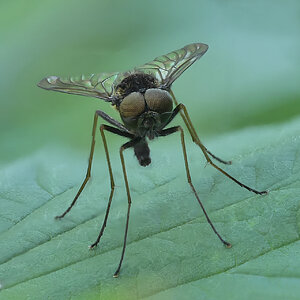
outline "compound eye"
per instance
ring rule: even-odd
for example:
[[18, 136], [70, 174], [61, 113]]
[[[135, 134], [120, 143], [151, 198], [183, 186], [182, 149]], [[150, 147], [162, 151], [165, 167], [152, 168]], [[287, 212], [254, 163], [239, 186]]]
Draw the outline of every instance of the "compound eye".
[[145, 98], [147, 105], [149, 109], [158, 113], [163, 113], [172, 111], [172, 99], [170, 95], [167, 91], [159, 89], [148, 89], [145, 93]]
[[121, 116], [125, 118], [134, 117], [136, 117], [143, 113], [145, 109], [145, 103], [144, 98], [142, 94], [138, 92], [132, 92], [132, 93], [125, 97], [121, 103], [119, 109]]

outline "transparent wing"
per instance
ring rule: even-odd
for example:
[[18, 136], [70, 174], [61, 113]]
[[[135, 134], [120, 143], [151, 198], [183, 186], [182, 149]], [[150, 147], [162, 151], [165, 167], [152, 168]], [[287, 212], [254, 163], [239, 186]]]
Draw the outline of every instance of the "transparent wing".
[[112, 97], [114, 92], [115, 82], [121, 74], [119, 73], [102, 73], [98, 74], [94, 74], [87, 76], [83, 75], [78, 77], [73, 77], [63, 78], [55, 76], [50, 76], [43, 79], [38, 83], [38, 86], [44, 89], [62, 92], [72, 94], [94, 97], [102, 99], [108, 102], [112, 102]]
[[200, 43], [196, 43], [190, 44], [182, 48], [156, 58], [152, 61], [147, 63], [142, 66], [135, 68], [136, 71], [139, 71], [153, 75], [160, 83], [161, 87], [168, 88], [181, 74], [207, 51], [208, 45]]

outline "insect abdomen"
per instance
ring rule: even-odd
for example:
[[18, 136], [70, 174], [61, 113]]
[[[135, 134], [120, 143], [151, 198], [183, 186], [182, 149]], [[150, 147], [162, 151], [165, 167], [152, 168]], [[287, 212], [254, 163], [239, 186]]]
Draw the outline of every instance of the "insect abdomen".
[[150, 150], [147, 143], [145, 139], [142, 139], [141, 141], [134, 146], [134, 152], [138, 160], [140, 165], [146, 167], [144, 166], [148, 166], [151, 162], [150, 154]]

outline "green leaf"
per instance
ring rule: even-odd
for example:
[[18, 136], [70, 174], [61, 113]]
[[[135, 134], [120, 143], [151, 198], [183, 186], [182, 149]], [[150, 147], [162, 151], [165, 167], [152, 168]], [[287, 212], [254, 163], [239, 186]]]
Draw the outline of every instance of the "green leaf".
[[[116, 190], [106, 230], [98, 248], [91, 252], [88, 247], [96, 238], [103, 220], [109, 193], [109, 178], [104, 156], [96, 156], [93, 166], [93, 176], [74, 208], [64, 219], [58, 221], [53, 218], [69, 205], [77, 191], [85, 173], [86, 161], [84, 154], [65, 148], [45, 148], [29, 156], [4, 166], [0, 172], [0, 198], [1, 204], [0, 233], [0, 299], [139, 299], [145, 297], [159, 299], [300, 299], [300, 253], [299, 249], [300, 207], [299, 189], [300, 171], [299, 149], [300, 143], [300, 118], [285, 124], [249, 128], [216, 138], [205, 143], [212, 152], [224, 158], [233, 160], [233, 165], [223, 167], [231, 174], [246, 184], [260, 190], [267, 189], [271, 192], [265, 196], [259, 196], [241, 188], [210, 166], [206, 166], [201, 150], [186, 137], [193, 182], [213, 222], [221, 235], [234, 246], [227, 250], [220, 242], [209, 226], [186, 180], [179, 136], [167, 137], [151, 143], [153, 165], [141, 169], [130, 149], [126, 153], [126, 162], [133, 201], [126, 253], [119, 279], [112, 278], [120, 257], [122, 247], [127, 203], [117, 148], [111, 146], [111, 156], [116, 184]], [[97, 141], [96, 153], [103, 146]]]
[[[209, 1], [151, 1], [151, 6], [137, 0], [95, 1], [30, 1], [15, 0], [0, 2], [1, 69], [0, 75], [0, 299], [133, 299], [147, 297], [158, 299], [300, 299], [299, 282], [299, 118], [300, 104], [300, 68], [299, 1]], [[173, 89], [178, 100], [186, 105], [201, 139], [211, 151], [225, 159], [232, 159], [234, 164], [223, 169], [252, 187], [271, 190], [268, 196], [257, 196], [241, 188], [211, 167], [207, 166], [200, 150], [186, 137], [193, 182], [212, 220], [222, 236], [233, 244], [232, 249], [225, 249], [207, 223], [186, 179], [178, 134], [150, 143], [153, 165], [141, 169], [130, 150], [125, 154], [133, 201], [126, 255], [119, 279], [112, 278], [121, 254], [127, 203], [118, 153], [121, 138], [111, 135], [107, 136], [117, 185], [107, 228], [99, 246], [95, 251], [88, 251], [88, 245], [95, 241], [102, 223], [110, 190], [104, 151], [98, 135], [92, 178], [72, 211], [61, 221], [54, 220], [54, 216], [63, 212], [73, 199], [83, 179], [86, 169], [92, 119], [95, 110], [100, 109], [118, 119], [118, 113], [99, 100], [47, 92], [36, 87], [37, 82], [49, 75], [65, 76], [127, 70], [193, 42], [202, 42], [209, 45], [209, 51], [174, 83]], [[178, 117], [173, 124], [181, 124]]]

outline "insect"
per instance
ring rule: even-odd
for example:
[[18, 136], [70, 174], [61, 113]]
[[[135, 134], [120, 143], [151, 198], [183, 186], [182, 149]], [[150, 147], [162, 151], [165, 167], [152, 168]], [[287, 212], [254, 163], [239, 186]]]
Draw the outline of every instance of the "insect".
[[98, 98], [111, 103], [119, 112], [122, 123], [114, 119], [99, 109], [94, 115], [91, 146], [86, 176], [70, 206], [56, 219], [61, 219], [71, 210], [87, 183], [90, 177], [95, 144], [95, 138], [98, 118], [99, 117], [111, 125], [104, 124], [100, 125], [100, 132], [104, 146], [111, 184], [111, 190], [103, 223], [96, 241], [90, 247], [91, 249], [98, 245], [105, 229], [115, 188], [114, 180], [105, 133], [106, 131], [130, 139], [120, 147], [120, 156], [127, 195], [128, 205], [123, 246], [120, 260], [114, 277], [118, 277], [125, 253], [130, 211], [132, 203], [123, 153], [125, 149], [132, 148], [140, 165], [145, 167], [151, 163], [150, 152], [148, 145], [149, 140], [179, 132], [180, 134], [186, 172], [188, 182], [209, 224], [222, 243], [229, 249], [232, 245], [223, 239], [212, 223], [193, 185], [189, 169], [185, 143], [184, 132], [181, 126], [167, 127], [176, 116], [180, 114], [194, 143], [198, 145], [203, 153], [208, 164], [212, 166], [242, 187], [256, 194], [265, 195], [268, 191], [258, 191], [247, 186], [230, 175], [214, 163], [212, 159], [224, 164], [231, 164], [231, 161], [225, 161], [211, 153], [201, 142], [195, 130], [185, 106], [177, 101], [171, 87], [174, 81], [197, 60], [206, 53], [208, 46], [202, 43], [194, 43], [156, 58], [152, 61], [126, 72], [106, 73], [94, 74], [86, 76], [64, 78], [53, 76], [42, 79], [37, 85], [43, 89]]

